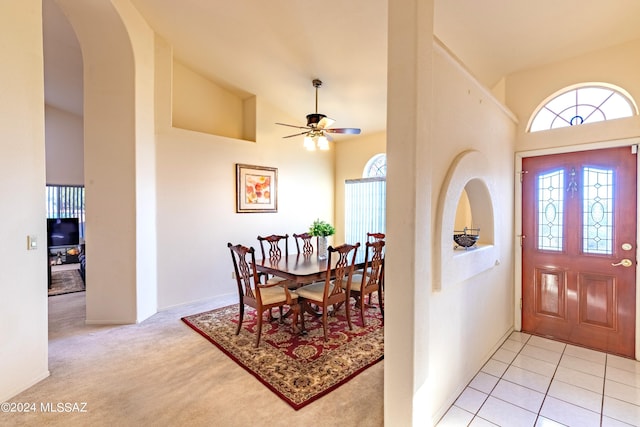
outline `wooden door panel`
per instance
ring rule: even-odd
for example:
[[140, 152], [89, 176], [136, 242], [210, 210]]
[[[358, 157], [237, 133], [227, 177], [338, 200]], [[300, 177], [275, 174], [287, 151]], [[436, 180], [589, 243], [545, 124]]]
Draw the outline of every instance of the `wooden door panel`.
[[612, 276], [606, 276], [587, 273], [581, 273], [578, 275], [579, 303], [579, 320], [582, 325], [588, 325], [596, 327], [605, 328], [615, 331], [617, 318], [616, 314], [618, 310], [616, 299], [615, 278]]
[[[527, 158], [523, 159], [522, 210], [523, 214], [522, 303], [522, 331], [629, 357], [635, 357], [635, 311], [636, 289], [635, 277], [637, 180], [636, 157], [629, 147], [614, 148]], [[619, 264], [622, 259], [631, 259], [631, 265], [625, 267]]]
[[566, 320], [566, 287], [565, 272], [561, 271], [552, 270], [544, 268], [536, 268], [535, 299], [536, 314], [541, 315], [555, 317], [559, 319]]

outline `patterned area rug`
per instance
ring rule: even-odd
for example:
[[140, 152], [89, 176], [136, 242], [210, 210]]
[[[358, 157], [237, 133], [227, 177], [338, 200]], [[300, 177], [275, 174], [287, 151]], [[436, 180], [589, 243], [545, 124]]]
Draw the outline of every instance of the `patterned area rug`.
[[85, 284], [82, 279], [78, 270], [73, 268], [72, 270], [52, 271], [51, 276], [52, 283], [51, 287], [48, 291], [48, 295], [51, 296], [66, 294], [76, 292], [85, 291]]
[[323, 339], [322, 321], [307, 314], [305, 318], [306, 335], [293, 335], [289, 319], [283, 323], [266, 321], [266, 314], [259, 348], [254, 348], [255, 339], [256, 311], [246, 306], [243, 326], [239, 335], [235, 335], [238, 319], [238, 306], [234, 305], [182, 318], [184, 322], [214, 344], [232, 359], [253, 375], [271, 390], [297, 410], [337, 388], [382, 359], [384, 354], [383, 326], [378, 306], [369, 308], [365, 317], [366, 327], [360, 327], [359, 311], [351, 310], [353, 330], [349, 331], [343, 306], [335, 316], [329, 316], [329, 331], [327, 343]]

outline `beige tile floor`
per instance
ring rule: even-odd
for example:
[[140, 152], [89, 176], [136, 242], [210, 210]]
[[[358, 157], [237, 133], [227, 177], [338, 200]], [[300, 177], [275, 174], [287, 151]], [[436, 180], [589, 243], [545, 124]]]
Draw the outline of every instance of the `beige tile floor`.
[[439, 423], [437, 427], [466, 426], [501, 426], [506, 427], [533, 426], [537, 427], [566, 426], [586, 427], [595, 426], [613, 427], [624, 426], [640, 426], [640, 362], [547, 339], [514, 331], [467, 386]]

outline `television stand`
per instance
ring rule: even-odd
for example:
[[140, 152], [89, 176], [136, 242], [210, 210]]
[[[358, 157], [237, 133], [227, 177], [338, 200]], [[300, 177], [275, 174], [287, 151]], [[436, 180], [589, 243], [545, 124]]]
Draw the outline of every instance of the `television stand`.
[[49, 252], [49, 264], [54, 264], [58, 265], [63, 264], [69, 264], [78, 263], [79, 261], [80, 248], [79, 245], [71, 245], [69, 246], [50, 247], [48, 250]]
[[51, 274], [52, 266], [55, 265], [72, 264], [80, 262], [79, 257], [81, 251], [80, 249], [80, 245], [70, 245], [68, 246], [57, 246], [48, 248], [47, 266], [48, 276], [48, 289], [51, 289], [52, 279]]

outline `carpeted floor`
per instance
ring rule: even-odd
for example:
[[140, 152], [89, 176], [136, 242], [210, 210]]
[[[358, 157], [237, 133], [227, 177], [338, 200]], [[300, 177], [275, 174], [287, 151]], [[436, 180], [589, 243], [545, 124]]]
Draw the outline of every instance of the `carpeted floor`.
[[66, 270], [53, 270], [51, 273], [51, 286], [48, 290], [48, 295], [53, 296], [76, 292], [85, 291], [85, 284], [80, 275], [79, 269], [68, 269]]
[[0, 413], [0, 426], [100, 427], [104, 426], [141, 427], [149, 426], [230, 427], [267, 424], [271, 427], [286, 427], [309, 424], [315, 427], [342, 426], [379, 427], [383, 425], [383, 383], [384, 361], [379, 362], [332, 392], [297, 411], [292, 408], [221, 351], [182, 322], [182, 317], [228, 305], [238, 301], [235, 292], [226, 298], [198, 302], [162, 311], [138, 324], [124, 325], [89, 325], [85, 323], [85, 294], [91, 290], [49, 298], [49, 377], [8, 400], [12, 402], [41, 403], [87, 403], [84, 413], [46, 412]]
[[349, 331], [344, 308], [328, 318], [328, 340], [324, 342], [322, 321], [306, 314], [306, 334], [293, 334], [289, 318], [282, 323], [265, 321], [263, 325], [260, 346], [255, 348], [257, 312], [250, 308], [246, 309], [240, 335], [235, 335], [238, 322], [238, 305], [234, 305], [186, 317], [182, 320], [214, 344], [271, 390], [297, 410], [339, 387], [382, 359], [384, 352], [384, 340], [381, 315], [377, 306], [366, 309], [365, 326], [361, 326], [357, 311], [352, 313], [353, 329]]

